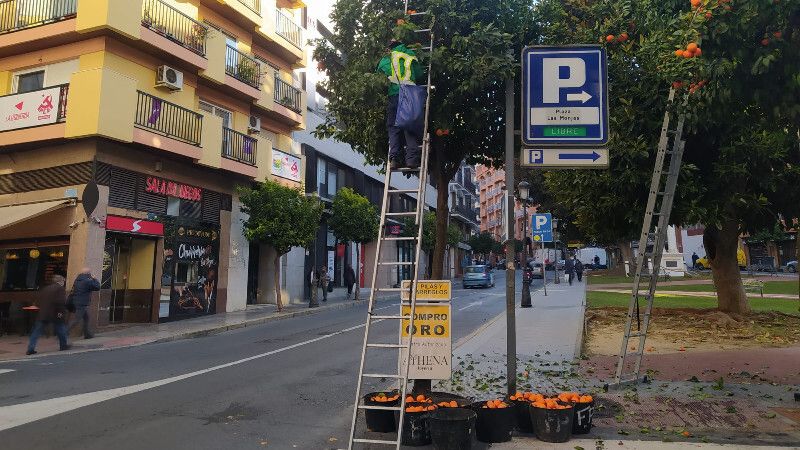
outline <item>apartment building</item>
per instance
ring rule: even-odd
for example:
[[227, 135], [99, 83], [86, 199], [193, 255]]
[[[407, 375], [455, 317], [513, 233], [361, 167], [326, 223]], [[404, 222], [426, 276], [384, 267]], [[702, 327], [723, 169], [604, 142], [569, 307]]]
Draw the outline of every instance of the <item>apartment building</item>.
[[[479, 191], [479, 198], [480, 232], [488, 231], [500, 242], [503, 237], [506, 229], [505, 206], [505, 170], [482, 165], [477, 165], [475, 168]], [[515, 200], [515, 213], [514, 234], [516, 238], [522, 240], [524, 216], [524, 208], [519, 202]], [[536, 207], [530, 206], [528, 210], [529, 217], [536, 212]]]
[[[36, 297], [37, 291], [53, 273], [65, 272], [69, 284], [84, 266], [101, 279], [101, 292], [92, 305], [92, 316], [99, 326], [123, 322], [162, 322], [242, 309], [246, 304], [248, 267], [260, 262], [250, 257], [250, 246], [243, 236], [237, 187], [270, 178], [299, 188], [305, 176], [305, 160], [290, 134], [306, 126], [306, 95], [293, 81], [292, 70], [307, 64], [299, 0], [8, 0], [0, 3], [0, 298], [13, 316]], [[271, 280], [259, 281], [267, 288]]]
[[479, 203], [475, 173], [475, 167], [462, 162], [457, 173], [449, 183], [449, 205], [450, 223], [457, 226], [461, 232], [462, 240], [453, 248], [449, 248], [446, 260], [449, 268], [445, 271], [449, 278], [461, 277], [465, 266], [470, 264], [472, 257], [471, 247], [467, 243], [469, 237], [479, 232], [479, 224], [478, 211], [475, 205]]

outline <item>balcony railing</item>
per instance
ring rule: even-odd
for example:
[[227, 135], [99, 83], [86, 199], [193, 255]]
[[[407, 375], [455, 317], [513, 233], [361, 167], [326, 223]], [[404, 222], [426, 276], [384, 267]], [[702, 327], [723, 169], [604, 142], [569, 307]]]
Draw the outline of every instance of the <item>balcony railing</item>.
[[257, 140], [245, 134], [236, 131], [229, 128], [223, 127], [222, 156], [242, 163], [255, 166], [256, 162]]
[[68, 19], [75, 16], [77, 9], [77, 0], [0, 0], [0, 34], [12, 32], [27, 28], [34, 27]]
[[295, 112], [300, 113], [302, 112], [301, 107], [301, 91], [282, 80], [276, 72], [275, 77], [275, 81], [274, 98], [275, 102], [284, 106]]
[[3, 121], [0, 121], [0, 132], [29, 128], [53, 124], [66, 120], [69, 84], [62, 84], [31, 91], [0, 96], [0, 109], [4, 109]]
[[466, 218], [471, 221], [476, 222], [477, 220], [478, 213], [475, 209], [465, 205], [458, 205], [451, 207], [451, 214], [457, 214], [462, 216]]
[[170, 5], [160, 0], [143, 0], [142, 25], [192, 51], [205, 57], [206, 40], [209, 28]]
[[255, 59], [230, 46], [227, 46], [226, 61], [226, 73], [231, 76], [255, 88], [260, 89], [260, 65]]
[[302, 48], [302, 28], [291, 20], [291, 19], [279, 10], [276, 10], [276, 30], [277, 34], [283, 37], [298, 48]]
[[143, 92], [138, 91], [135, 121], [136, 128], [142, 128], [167, 137], [197, 146], [201, 144], [202, 122], [202, 114], [196, 112]]
[[257, 14], [261, 16], [261, 0], [239, 0], [240, 4], [241, 3]]

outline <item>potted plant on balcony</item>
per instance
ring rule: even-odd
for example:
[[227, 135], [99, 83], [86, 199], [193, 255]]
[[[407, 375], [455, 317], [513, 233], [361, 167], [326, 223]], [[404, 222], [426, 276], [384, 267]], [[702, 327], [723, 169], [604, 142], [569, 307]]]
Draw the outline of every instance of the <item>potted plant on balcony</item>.
[[192, 29], [192, 33], [190, 37], [190, 44], [192, 48], [197, 49], [203, 49], [209, 32], [208, 28], [198, 23], [194, 24]]
[[142, 25], [146, 27], [151, 28], [152, 25], [154, 21], [153, 18], [151, 11], [149, 9], [145, 9], [143, 12], [142, 19]]
[[236, 68], [236, 72], [240, 78], [248, 82], [257, 83], [260, 75], [258, 67], [248, 61], [244, 60], [240, 60], [237, 64]]

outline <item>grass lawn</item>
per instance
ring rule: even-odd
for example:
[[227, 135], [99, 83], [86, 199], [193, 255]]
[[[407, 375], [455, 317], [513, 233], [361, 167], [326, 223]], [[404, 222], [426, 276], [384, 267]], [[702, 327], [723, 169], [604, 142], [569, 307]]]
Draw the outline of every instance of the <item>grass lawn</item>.
[[[798, 283], [795, 281], [766, 281], [764, 284], [764, 294], [777, 294], [798, 295]], [[661, 290], [694, 292], [714, 292], [715, 288], [713, 284], [699, 284], [695, 285], [664, 285], [660, 286]]]
[[[612, 284], [633, 283], [633, 277], [618, 276], [610, 275], [587, 275], [588, 284], [592, 285], [603, 284]], [[680, 281], [688, 279], [683, 277], [672, 277], [670, 281]]]
[[[668, 308], [696, 308], [700, 309], [709, 308], [714, 308], [718, 305], [715, 298], [703, 298], [683, 296], [661, 296], [657, 294], [654, 304], [655, 307]], [[630, 299], [630, 294], [587, 291], [587, 306], [596, 308], [605, 307], [628, 307]], [[754, 311], [776, 311], [789, 314], [800, 315], [798, 311], [798, 302], [793, 300], [750, 298], [750, 305]]]

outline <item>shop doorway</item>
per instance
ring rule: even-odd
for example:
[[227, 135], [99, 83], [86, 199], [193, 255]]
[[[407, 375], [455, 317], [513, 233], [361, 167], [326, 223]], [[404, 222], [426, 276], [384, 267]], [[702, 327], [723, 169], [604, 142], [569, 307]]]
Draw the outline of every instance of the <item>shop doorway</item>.
[[104, 288], [110, 289], [109, 310], [108, 323], [135, 322], [151, 322], [153, 295], [154, 269], [156, 251], [156, 240], [109, 232], [106, 239], [107, 259], [110, 255], [110, 260], [104, 264], [104, 275], [109, 275], [104, 281]]

